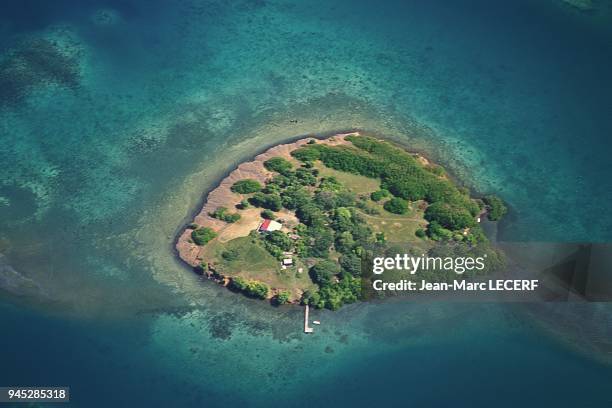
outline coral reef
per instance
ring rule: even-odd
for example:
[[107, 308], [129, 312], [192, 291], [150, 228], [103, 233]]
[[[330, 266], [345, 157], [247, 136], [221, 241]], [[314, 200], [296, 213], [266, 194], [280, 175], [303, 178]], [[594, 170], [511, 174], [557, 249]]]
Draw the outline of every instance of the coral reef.
[[75, 58], [67, 55], [53, 42], [40, 38], [33, 38], [22, 42], [14, 48], [7, 51], [0, 61], [0, 107], [12, 106], [21, 102], [33, 91], [38, 88], [53, 84], [67, 88], [74, 88], [79, 85], [80, 77], [78, 62]]

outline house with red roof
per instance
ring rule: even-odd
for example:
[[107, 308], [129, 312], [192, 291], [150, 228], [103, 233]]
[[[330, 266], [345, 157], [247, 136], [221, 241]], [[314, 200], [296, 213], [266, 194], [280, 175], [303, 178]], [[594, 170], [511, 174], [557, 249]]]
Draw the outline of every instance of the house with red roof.
[[271, 232], [279, 230], [282, 228], [282, 224], [276, 221], [266, 219], [260, 224], [259, 229], [260, 232]]

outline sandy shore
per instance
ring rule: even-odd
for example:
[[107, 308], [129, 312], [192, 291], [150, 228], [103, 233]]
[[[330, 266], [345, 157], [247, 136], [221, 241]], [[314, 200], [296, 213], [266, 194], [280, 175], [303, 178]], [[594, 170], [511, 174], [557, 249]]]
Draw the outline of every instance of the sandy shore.
[[[256, 156], [253, 160], [242, 163], [220, 182], [218, 186], [209, 193], [202, 208], [192, 222], [204, 227], [208, 227], [214, 230], [224, 241], [229, 237], [236, 238], [242, 236], [247, 236], [249, 232], [257, 228], [259, 221], [259, 217], [244, 217], [239, 222], [232, 224], [216, 219], [208, 215], [219, 207], [225, 207], [231, 210], [247, 196], [231, 192], [231, 186], [236, 182], [243, 179], [254, 179], [263, 184], [272, 177], [273, 173], [264, 168], [263, 162], [273, 157], [281, 157], [294, 161], [289, 153], [305, 144], [314, 137], [307, 137], [291, 143], [277, 145]], [[201, 263], [203, 248], [191, 242], [191, 235], [192, 229], [186, 228], [179, 236], [176, 245], [179, 257], [191, 266], [196, 266]], [[357, 132], [332, 135], [324, 139], [318, 139], [318, 143], [334, 146], [351, 143], [345, 140], [345, 136], [360, 134]], [[258, 214], [260, 209], [255, 210]]]

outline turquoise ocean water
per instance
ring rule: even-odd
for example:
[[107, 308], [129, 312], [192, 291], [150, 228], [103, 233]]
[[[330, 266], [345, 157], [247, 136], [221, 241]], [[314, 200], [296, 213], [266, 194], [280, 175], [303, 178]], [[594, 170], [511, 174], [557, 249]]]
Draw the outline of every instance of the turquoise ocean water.
[[389, 137], [435, 158], [475, 191], [499, 193], [511, 205], [511, 214], [500, 227], [500, 238], [510, 241], [611, 241], [612, 147], [612, 27], [607, 2], [598, 1], [596, 10], [583, 13], [554, 0], [483, 1], [239, 1], [28, 1], [2, 1], [0, 20], [0, 385], [71, 385], [74, 407], [279, 405], [500, 406], [610, 406], [612, 310], [609, 305], [410, 304], [397, 302], [353, 305], [335, 313], [317, 312], [324, 323], [314, 336], [302, 336], [300, 308], [276, 308], [236, 296], [209, 282], [202, 282], [176, 260], [171, 249], [178, 230], [201, 204], [202, 194], [236, 163], [279, 141], [305, 134], [357, 128]]

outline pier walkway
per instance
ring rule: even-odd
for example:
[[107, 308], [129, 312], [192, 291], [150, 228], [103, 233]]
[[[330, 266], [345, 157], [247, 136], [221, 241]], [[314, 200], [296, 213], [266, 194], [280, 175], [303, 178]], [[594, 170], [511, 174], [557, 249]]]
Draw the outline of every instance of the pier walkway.
[[309, 305], [306, 305], [305, 307], [304, 322], [304, 332], [307, 333], [313, 333], [313, 328], [309, 327]]

